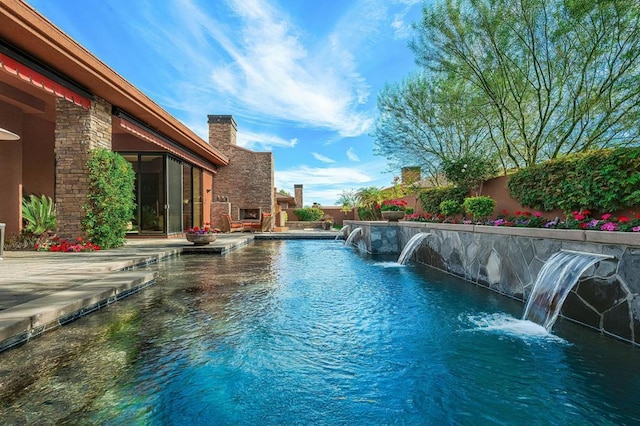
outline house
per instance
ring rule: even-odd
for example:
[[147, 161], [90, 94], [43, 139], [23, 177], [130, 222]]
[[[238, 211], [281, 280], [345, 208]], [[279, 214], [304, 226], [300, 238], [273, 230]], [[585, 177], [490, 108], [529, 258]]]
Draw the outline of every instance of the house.
[[27, 4], [17, 0], [0, 0], [0, 127], [20, 136], [18, 141], [0, 141], [0, 222], [5, 223], [8, 235], [21, 230], [21, 199], [30, 194], [43, 194], [52, 198], [57, 208], [57, 232], [60, 237], [73, 238], [83, 235], [81, 224], [87, 192], [86, 162], [92, 149], [101, 147], [120, 153], [131, 163], [136, 174], [136, 211], [130, 229], [131, 236], [179, 236], [187, 228], [209, 222], [214, 225], [223, 211], [237, 217], [272, 212], [275, 205], [273, 190], [274, 161], [272, 153], [254, 152], [235, 145], [237, 126], [232, 116], [224, 115], [209, 115], [209, 140], [205, 141]]

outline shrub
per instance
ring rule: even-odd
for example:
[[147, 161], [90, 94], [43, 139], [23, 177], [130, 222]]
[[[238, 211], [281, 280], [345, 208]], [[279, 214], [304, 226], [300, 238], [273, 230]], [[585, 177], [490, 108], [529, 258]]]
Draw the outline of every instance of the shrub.
[[569, 155], [562, 158], [548, 161], [519, 171], [511, 176], [508, 185], [511, 196], [517, 199], [522, 205], [547, 211], [559, 209], [566, 213], [586, 207], [599, 211], [614, 211], [640, 205], [640, 148], [616, 148]]
[[484, 220], [493, 213], [495, 206], [495, 201], [491, 197], [483, 196], [479, 196], [475, 197], [469, 197], [464, 200], [463, 207], [465, 211], [473, 215], [474, 219], [479, 220]]
[[130, 163], [118, 154], [101, 148], [93, 151], [87, 165], [89, 172], [89, 184], [88, 201], [84, 208], [86, 215], [82, 222], [83, 228], [92, 242], [103, 248], [110, 248], [122, 246], [125, 241], [126, 232], [128, 223], [132, 220], [135, 206], [134, 201], [134, 189], [135, 175]]
[[446, 200], [441, 202], [439, 207], [442, 214], [448, 217], [454, 216], [463, 212], [462, 205], [458, 201], [452, 200]]
[[22, 203], [22, 216], [24, 223], [23, 232], [37, 236], [39, 236], [49, 231], [54, 233], [56, 226], [56, 213], [54, 204], [51, 198], [44, 195], [38, 196], [32, 194], [28, 197], [24, 197]]
[[479, 188], [484, 181], [496, 175], [497, 171], [496, 164], [494, 160], [473, 154], [467, 154], [455, 160], [445, 159], [442, 163], [442, 169], [445, 176], [448, 181], [459, 187], [467, 190]]
[[294, 210], [294, 214], [302, 221], [319, 221], [324, 216], [324, 212], [320, 209], [314, 207], [310, 208], [299, 208]]
[[441, 213], [440, 204], [444, 201], [451, 200], [456, 201], [461, 205], [469, 192], [464, 188], [456, 187], [449, 186], [451, 187], [442, 187], [432, 188], [422, 191], [419, 196], [420, 203], [425, 211], [426, 212], [436, 215]]
[[378, 212], [368, 207], [364, 207], [360, 206], [357, 209], [358, 218], [361, 220], [366, 221], [370, 221], [379, 220], [379, 217]]

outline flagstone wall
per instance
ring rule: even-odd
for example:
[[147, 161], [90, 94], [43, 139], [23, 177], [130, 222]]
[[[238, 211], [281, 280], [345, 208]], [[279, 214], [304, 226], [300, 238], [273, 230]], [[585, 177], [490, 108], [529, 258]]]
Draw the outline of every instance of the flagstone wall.
[[82, 207], [86, 203], [88, 191], [88, 172], [86, 165], [92, 149], [101, 147], [111, 150], [112, 140], [111, 104], [99, 98], [95, 98], [88, 109], [62, 99], [56, 100], [55, 149], [55, 199], [57, 214], [57, 235], [62, 238], [73, 238], [84, 236], [81, 223], [85, 213]]
[[361, 236], [353, 242], [359, 248], [373, 254], [399, 254], [412, 236], [422, 232], [430, 233], [411, 259], [457, 276], [475, 284], [524, 302], [528, 299], [541, 268], [551, 256], [561, 250], [568, 250], [608, 255], [612, 258], [603, 260], [590, 268], [582, 275], [562, 306], [561, 315], [606, 334], [640, 346], [640, 235], [633, 233], [569, 230], [552, 230], [463, 225], [434, 224], [413, 222], [402, 222], [396, 223], [347, 221], [351, 229], [362, 228]]

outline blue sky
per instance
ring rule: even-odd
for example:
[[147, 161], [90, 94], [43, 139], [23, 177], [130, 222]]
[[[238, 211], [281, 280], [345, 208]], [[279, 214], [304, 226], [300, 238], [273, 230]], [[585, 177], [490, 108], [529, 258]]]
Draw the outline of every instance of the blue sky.
[[257, 151], [273, 151], [275, 160], [275, 186], [293, 193], [293, 184], [303, 184], [305, 204], [335, 205], [341, 192], [368, 186], [388, 187], [399, 170], [390, 171], [384, 158], [373, 155], [372, 133], [376, 114], [376, 97], [386, 82], [397, 82], [416, 69], [408, 43], [412, 36], [411, 24], [420, 19], [423, 0], [102, 0], [27, 0], [32, 6], [105, 63], [206, 140], [207, 136], [207, 114], [232, 114], [238, 125], [238, 145]]

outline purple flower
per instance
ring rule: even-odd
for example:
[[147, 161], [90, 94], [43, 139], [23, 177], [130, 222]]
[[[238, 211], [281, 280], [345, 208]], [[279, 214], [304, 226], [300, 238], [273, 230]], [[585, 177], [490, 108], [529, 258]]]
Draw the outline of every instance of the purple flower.
[[632, 230], [634, 232], [640, 232], [640, 226], [635, 226], [637, 227], [633, 227]]
[[598, 225], [599, 221], [595, 219], [592, 219], [591, 221], [587, 223], [587, 227], [590, 228], [596, 228]]
[[603, 225], [602, 225], [600, 229], [604, 231], [615, 231], [617, 230], [617, 226], [615, 223], [611, 222], [608, 222]]

